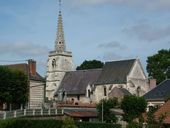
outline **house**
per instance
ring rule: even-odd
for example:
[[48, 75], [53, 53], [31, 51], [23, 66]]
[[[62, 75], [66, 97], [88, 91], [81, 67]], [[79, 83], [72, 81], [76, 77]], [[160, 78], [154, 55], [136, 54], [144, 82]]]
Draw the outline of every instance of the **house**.
[[103, 68], [101, 69], [97, 69], [83, 70], [67, 72], [66, 73], [58, 89], [55, 94], [55, 98], [56, 97], [58, 96], [58, 100], [78, 102], [87, 103], [98, 103], [102, 98], [106, 98], [117, 97], [119, 101], [126, 95], [129, 95], [134, 94], [140, 96], [144, 94], [149, 91], [150, 87], [148, 81], [148, 80], [144, 73], [141, 65], [139, 59], [132, 59], [130, 60], [122, 60], [118, 61], [106, 62]]
[[158, 105], [159, 106], [165, 103], [165, 100], [170, 97], [170, 79], [168, 79], [164, 81], [158, 85], [154, 88], [144, 95], [144, 97], [147, 101], [148, 102], [148, 106], [154, 106]]
[[161, 116], [164, 115], [165, 115], [165, 119], [163, 120], [163, 124], [170, 126], [170, 100], [168, 100], [165, 104], [158, 109], [154, 114], [155, 115], [155, 119], [158, 121]]
[[41, 108], [43, 105], [44, 101], [44, 97], [45, 83], [44, 79], [38, 72], [37, 74], [36, 67], [36, 61], [35, 61], [31, 59], [29, 61], [28, 59], [28, 64], [26, 63], [17, 64], [7, 65], [6, 66], [12, 69], [16, 69], [21, 71], [25, 73], [28, 77], [29, 83], [29, 98], [28, 107], [31, 108]]
[[108, 95], [108, 98], [116, 97], [118, 99], [119, 103], [124, 97], [125, 96], [131, 95], [131, 93], [129, 91], [124, 88], [122, 88], [114, 87], [110, 92]]

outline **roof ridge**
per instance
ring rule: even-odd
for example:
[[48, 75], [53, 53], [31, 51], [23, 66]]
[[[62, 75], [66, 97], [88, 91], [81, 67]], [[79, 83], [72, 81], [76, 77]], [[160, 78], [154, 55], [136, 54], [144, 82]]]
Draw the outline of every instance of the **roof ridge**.
[[93, 71], [102, 70], [102, 68], [98, 68], [94, 69], [90, 69], [80, 70], [71, 71], [67, 71], [66, 73], [71, 72], [80, 72], [89, 71]]
[[26, 63], [20, 63], [16, 64], [5, 64], [1, 66], [7, 66], [20, 65], [29, 65]]
[[105, 63], [118, 62], [126, 61], [137, 60], [136, 58], [132, 59], [123, 59], [110, 61], [106, 61]]

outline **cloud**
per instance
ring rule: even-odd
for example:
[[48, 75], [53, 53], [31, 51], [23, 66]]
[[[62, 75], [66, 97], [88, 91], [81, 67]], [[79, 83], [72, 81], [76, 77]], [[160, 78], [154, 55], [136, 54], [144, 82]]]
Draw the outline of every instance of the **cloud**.
[[121, 49], [126, 49], [126, 46], [122, 45], [121, 44], [121, 43], [117, 41], [113, 41], [111, 42], [100, 44], [97, 46], [100, 48], [113, 49], [115, 48], [120, 49], [123, 50]]
[[107, 61], [119, 60], [123, 58], [122, 56], [110, 51], [107, 51], [106, 53], [105, 51], [102, 57], [102, 60]]
[[77, 6], [92, 5], [99, 5], [108, 4], [119, 5], [123, 5], [127, 6], [127, 5], [131, 7], [135, 7], [140, 8], [151, 10], [164, 9], [168, 9], [169, 11], [170, 7], [170, 0], [71, 0], [72, 3]]
[[0, 43], [0, 53], [1, 55], [6, 54], [14, 55], [25, 56], [36, 56], [43, 55], [47, 55], [49, 50], [47, 47], [39, 45], [33, 43], [25, 42], [18, 42], [16, 43]]
[[139, 24], [132, 26], [128, 28], [126, 28], [122, 31], [124, 32], [129, 36], [133, 36], [141, 40], [148, 41], [150, 42], [159, 40], [164, 39], [170, 37], [170, 25], [168, 26], [162, 27], [157, 27], [149, 25], [151, 24], [146, 24], [147, 23], [143, 24]]

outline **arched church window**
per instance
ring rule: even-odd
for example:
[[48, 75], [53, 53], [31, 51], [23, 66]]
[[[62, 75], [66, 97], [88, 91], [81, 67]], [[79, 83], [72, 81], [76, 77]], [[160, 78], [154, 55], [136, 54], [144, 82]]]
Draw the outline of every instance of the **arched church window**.
[[107, 91], [105, 86], [104, 88], [104, 96], [108, 95], [107, 94]]
[[56, 66], [56, 60], [54, 58], [52, 61], [52, 67], [55, 68]]
[[89, 88], [88, 90], [88, 98], [90, 98], [91, 93]]

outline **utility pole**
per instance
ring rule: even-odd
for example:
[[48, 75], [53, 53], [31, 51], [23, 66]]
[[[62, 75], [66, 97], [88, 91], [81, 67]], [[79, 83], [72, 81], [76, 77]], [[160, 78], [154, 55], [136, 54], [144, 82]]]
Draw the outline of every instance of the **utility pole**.
[[103, 122], [103, 98], [102, 100], [102, 124]]

